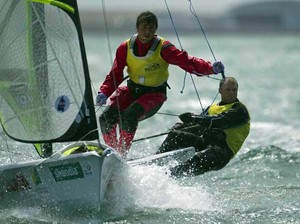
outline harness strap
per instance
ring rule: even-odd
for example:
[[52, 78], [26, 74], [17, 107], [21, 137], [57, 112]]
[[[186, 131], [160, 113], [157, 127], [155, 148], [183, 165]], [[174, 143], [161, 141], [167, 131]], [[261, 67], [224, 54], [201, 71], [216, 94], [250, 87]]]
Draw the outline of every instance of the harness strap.
[[[161, 40], [162, 39], [158, 36], [156, 36], [151, 46], [146, 55], [147, 56], [149, 56], [153, 54], [157, 48]], [[133, 35], [130, 39], [129, 44], [129, 48], [132, 53], [133, 51], [134, 45], [137, 38], [137, 34]]]

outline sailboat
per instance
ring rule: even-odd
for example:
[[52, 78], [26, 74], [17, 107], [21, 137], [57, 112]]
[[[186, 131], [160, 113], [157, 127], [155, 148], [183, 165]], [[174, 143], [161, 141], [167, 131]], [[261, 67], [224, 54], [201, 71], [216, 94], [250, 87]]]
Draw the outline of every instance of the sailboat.
[[90, 80], [77, 3], [76, 1], [16, 0], [6, 0], [0, 2], [0, 40], [1, 44], [0, 51], [0, 110], [1, 124], [7, 136], [13, 140], [38, 145], [62, 142], [71, 144], [59, 150], [48, 158], [22, 163], [5, 165], [0, 167], [0, 191], [2, 204], [5, 200], [12, 204], [18, 204], [21, 196], [23, 201], [30, 203], [39, 201], [72, 203], [77, 206], [86, 206], [99, 207], [106, 191], [111, 176], [125, 165], [125, 161], [113, 149], [94, 141], [99, 138]]
[[105, 194], [109, 189], [109, 184], [114, 174], [122, 171], [126, 166], [149, 163], [170, 157], [179, 159], [191, 157], [194, 149], [190, 148], [128, 162], [123, 159], [114, 149], [100, 142], [92, 91], [78, 8], [76, 0], [2, 0], [0, 4], [0, 121], [5, 134], [14, 141], [32, 144], [39, 147], [43, 144], [70, 143], [54, 153], [49, 157], [27, 162], [17, 163], [0, 166], [0, 197], [2, 206], [6, 202], [12, 205], [38, 205], [42, 203], [53, 204], [68, 204], [79, 207], [89, 207], [100, 208]]

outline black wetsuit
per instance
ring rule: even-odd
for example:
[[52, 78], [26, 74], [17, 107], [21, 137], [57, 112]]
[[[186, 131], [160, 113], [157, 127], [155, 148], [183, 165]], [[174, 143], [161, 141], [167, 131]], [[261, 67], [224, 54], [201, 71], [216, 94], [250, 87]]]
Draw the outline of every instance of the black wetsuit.
[[[251, 119], [245, 106], [237, 100], [233, 105], [231, 109], [216, 116], [206, 116], [200, 115], [198, 119], [190, 119], [188, 113], [181, 115], [184, 123], [178, 123], [173, 127], [165, 140], [157, 152], [158, 153], [166, 152], [178, 149], [192, 146], [195, 147], [196, 155], [187, 161], [172, 168], [171, 169], [171, 176], [188, 176], [199, 175], [212, 170], [218, 170], [224, 167], [234, 155], [234, 153], [229, 146], [226, 140], [226, 135], [224, 131], [226, 129], [243, 125]], [[203, 113], [204, 114], [208, 111], [208, 107]]]

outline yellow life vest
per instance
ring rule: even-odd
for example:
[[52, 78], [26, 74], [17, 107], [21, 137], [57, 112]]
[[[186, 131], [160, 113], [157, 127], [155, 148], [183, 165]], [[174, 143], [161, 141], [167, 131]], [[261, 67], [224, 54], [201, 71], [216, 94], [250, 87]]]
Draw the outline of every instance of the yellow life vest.
[[162, 46], [164, 39], [158, 36], [157, 35], [152, 45], [145, 56], [141, 57], [135, 56], [133, 52], [133, 48], [137, 35], [134, 36], [127, 40], [127, 72], [129, 75], [129, 77], [134, 83], [145, 86], [152, 87], [160, 86], [167, 81], [169, 76], [168, 69], [169, 64], [162, 58], [160, 54]]
[[[223, 130], [225, 132], [226, 136], [226, 141], [228, 145], [234, 154], [234, 155], [239, 151], [243, 144], [250, 131], [250, 120], [248, 120], [248, 122], [239, 126], [230, 128]], [[208, 111], [208, 115], [216, 115], [224, 112], [229, 111], [236, 102], [234, 102], [234, 103], [222, 105], [213, 104], [209, 109]]]
[[86, 152], [91, 151], [96, 151], [100, 156], [104, 150], [98, 146], [93, 144], [85, 145], [79, 144], [77, 145], [71, 146], [63, 152], [62, 156], [67, 156], [73, 154]]

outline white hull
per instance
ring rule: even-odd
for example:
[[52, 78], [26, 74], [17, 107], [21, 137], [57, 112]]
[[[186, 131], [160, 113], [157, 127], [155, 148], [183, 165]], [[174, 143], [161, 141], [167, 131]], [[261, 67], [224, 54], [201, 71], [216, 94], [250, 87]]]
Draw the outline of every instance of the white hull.
[[36, 206], [43, 207], [52, 206], [76, 209], [89, 208], [100, 209], [106, 193], [110, 188], [110, 182], [114, 174], [122, 172], [126, 166], [149, 165], [154, 163], [158, 165], [166, 165], [175, 160], [181, 162], [185, 161], [193, 156], [195, 152], [194, 148], [192, 147], [145, 157], [136, 160], [126, 161], [122, 158], [112, 149], [104, 145], [102, 148], [105, 149], [100, 155], [95, 151], [75, 153], [68, 155], [63, 154], [71, 148], [78, 147], [86, 145], [98, 147], [96, 143], [78, 142], [63, 149], [57, 152], [47, 159], [41, 159], [36, 161], [0, 166], [0, 208], [7, 208], [8, 206], [19, 207], [29, 207]]
[[106, 150], [104, 155], [100, 155], [96, 152], [92, 151], [64, 156], [62, 154], [67, 149], [63, 149], [47, 159], [43, 159], [31, 162], [7, 165], [0, 167], [0, 206], [28, 206], [54, 204], [58, 206], [61, 204], [80, 208], [84, 207], [87, 208], [91, 207], [100, 209], [101, 204], [105, 194], [108, 189], [109, 182], [114, 173], [123, 168], [126, 164], [124, 160], [112, 149]]

